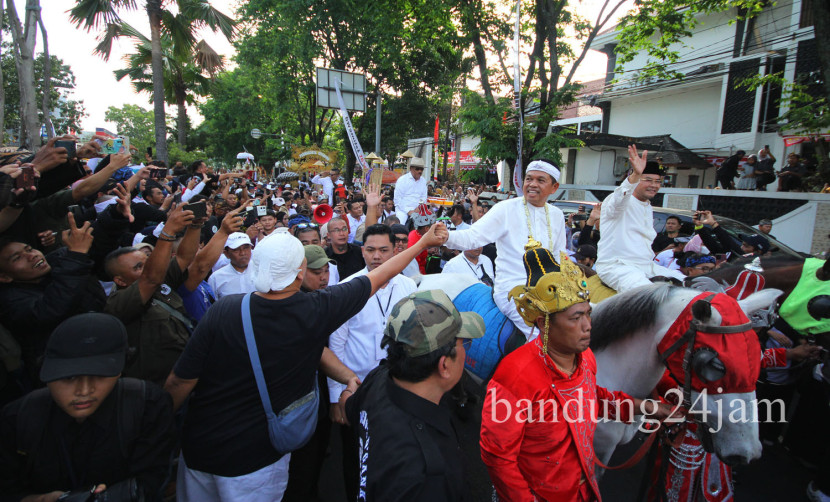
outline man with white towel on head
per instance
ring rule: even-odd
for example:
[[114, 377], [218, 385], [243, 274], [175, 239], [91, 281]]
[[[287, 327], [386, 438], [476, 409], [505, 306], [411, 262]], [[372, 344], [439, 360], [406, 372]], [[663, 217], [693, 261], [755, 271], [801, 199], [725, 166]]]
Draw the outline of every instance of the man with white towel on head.
[[524, 196], [499, 202], [468, 229], [450, 232], [445, 245], [450, 249], [470, 250], [495, 242], [497, 251], [493, 298], [498, 307], [530, 341], [538, 335], [525, 323], [512, 303], [508, 299], [508, 293], [515, 286], [526, 283], [526, 274], [523, 261], [526, 243], [536, 241], [558, 258], [560, 251], [567, 252], [566, 241], [565, 219], [561, 210], [546, 202], [548, 197], [555, 193], [559, 186], [560, 171], [552, 161], [542, 159], [532, 161], [527, 167], [522, 188]]

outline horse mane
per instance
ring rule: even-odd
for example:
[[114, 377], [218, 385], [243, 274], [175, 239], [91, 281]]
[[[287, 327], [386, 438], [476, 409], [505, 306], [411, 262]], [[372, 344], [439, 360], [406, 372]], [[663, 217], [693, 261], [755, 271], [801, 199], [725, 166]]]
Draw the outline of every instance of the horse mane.
[[639, 287], [623, 293], [618, 294], [599, 303], [593, 310], [590, 348], [595, 351], [622, 340], [638, 330], [649, 328], [656, 322], [658, 308], [669, 296], [675, 287], [668, 283], [656, 283]]

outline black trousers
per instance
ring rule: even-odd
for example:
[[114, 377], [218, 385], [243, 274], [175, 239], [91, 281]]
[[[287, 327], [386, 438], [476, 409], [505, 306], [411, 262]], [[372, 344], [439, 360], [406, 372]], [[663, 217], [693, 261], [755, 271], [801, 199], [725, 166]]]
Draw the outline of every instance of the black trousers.
[[320, 407], [318, 411], [318, 420], [316, 429], [312, 437], [306, 445], [292, 453], [289, 465], [289, 480], [282, 501], [287, 502], [309, 502], [317, 499], [319, 479], [331, 436], [332, 423], [329, 417], [328, 409], [329, 401], [326, 377], [318, 371], [318, 387], [320, 391]]
[[357, 500], [359, 485], [360, 468], [359, 457], [359, 444], [356, 432], [351, 426], [341, 425], [340, 431], [342, 446], [344, 481], [347, 501], [353, 501]]

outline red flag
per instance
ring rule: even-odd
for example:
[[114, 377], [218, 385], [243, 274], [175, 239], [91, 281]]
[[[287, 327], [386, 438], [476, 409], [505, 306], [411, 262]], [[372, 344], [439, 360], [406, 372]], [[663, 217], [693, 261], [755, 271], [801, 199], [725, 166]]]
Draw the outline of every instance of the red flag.
[[434, 137], [434, 145], [438, 146], [439, 134], [439, 117], [437, 114], [435, 122]]

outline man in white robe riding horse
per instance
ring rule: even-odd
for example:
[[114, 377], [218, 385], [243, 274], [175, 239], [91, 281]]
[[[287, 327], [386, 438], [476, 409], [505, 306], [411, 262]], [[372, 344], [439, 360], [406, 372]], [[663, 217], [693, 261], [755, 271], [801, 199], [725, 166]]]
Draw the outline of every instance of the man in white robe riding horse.
[[647, 160], [647, 150], [639, 157], [636, 146], [628, 146], [631, 173], [614, 192], [603, 201], [601, 208], [602, 233], [598, 246], [598, 257], [595, 268], [602, 282], [619, 293], [650, 283], [650, 279], [657, 276], [671, 277], [682, 281], [686, 278], [679, 270], [671, 270], [656, 263], [651, 245], [656, 235], [653, 225], [653, 210], [650, 201], [658, 194], [663, 178], [663, 167], [657, 162]]

